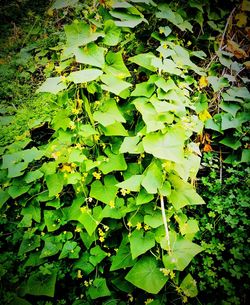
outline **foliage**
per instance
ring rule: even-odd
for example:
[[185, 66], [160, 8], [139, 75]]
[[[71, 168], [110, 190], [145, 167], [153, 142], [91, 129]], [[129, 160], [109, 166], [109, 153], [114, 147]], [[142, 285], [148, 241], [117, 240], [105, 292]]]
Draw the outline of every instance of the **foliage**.
[[[201, 219], [201, 235], [209, 214], [198, 217], [197, 206], [205, 203], [194, 187], [196, 176], [200, 167], [201, 147], [205, 152], [224, 145], [229, 148], [225, 153], [230, 161], [246, 162], [248, 157], [247, 140], [247, 106], [243, 103], [250, 97], [246, 86], [238, 81], [242, 64], [233, 61], [218, 46], [218, 41], [224, 42], [224, 38], [215, 39], [215, 35], [224, 31], [226, 11], [214, 12], [208, 1], [196, 1], [164, 4], [159, 1], [66, 1], [56, 0], [47, 10], [44, 26], [35, 26], [29, 30], [20, 52], [26, 80], [34, 78], [29, 90], [36, 86], [36, 95], [29, 95], [25, 105], [20, 105], [19, 99], [14, 100], [15, 110], [11, 107], [11, 95], [5, 99], [1, 119], [4, 133], [1, 139], [1, 147], [0, 201], [2, 233], [1, 248], [8, 249], [1, 254], [1, 299], [7, 304], [126, 304], [148, 304], [187, 303], [198, 296], [196, 281], [200, 277], [198, 287], [202, 290], [210, 285], [201, 266], [189, 265], [195, 256], [204, 261], [208, 254], [207, 243], [202, 242], [197, 219]], [[210, 181], [203, 178], [205, 199], [211, 200], [207, 209], [215, 210], [214, 191], [209, 189]], [[1, 68], [12, 79], [17, 64], [15, 59]], [[238, 61], [245, 60], [245, 55], [237, 49]], [[26, 90], [18, 76], [22, 97]], [[232, 228], [235, 220], [231, 218], [224, 221]], [[41, 38], [28, 44], [29, 39], [39, 34]], [[215, 51], [216, 55], [212, 61], [206, 56]], [[240, 144], [233, 143], [232, 129]], [[237, 72], [229, 77], [225, 74], [228, 70]], [[233, 196], [247, 196], [240, 190]], [[239, 210], [238, 216], [245, 220], [245, 214]], [[210, 38], [215, 44], [210, 44], [207, 34], [213, 32]], [[235, 45], [229, 43], [234, 56]], [[15, 92], [15, 86], [10, 83], [11, 92]], [[203, 133], [204, 123], [208, 133]], [[214, 106], [219, 112], [215, 116]], [[217, 247], [219, 257], [222, 250]], [[230, 149], [235, 150], [233, 158]], [[228, 207], [233, 203], [228, 199]]]

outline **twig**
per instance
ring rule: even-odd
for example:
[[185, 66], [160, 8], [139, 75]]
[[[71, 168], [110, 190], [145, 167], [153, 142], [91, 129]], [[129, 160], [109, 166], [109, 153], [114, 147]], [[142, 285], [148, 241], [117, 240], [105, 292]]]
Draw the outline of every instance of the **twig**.
[[164, 202], [163, 196], [161, 194], [160, 197], [161, 209], [163, 221], [165, 230], [167, 243], [168, 245], [168, 250], [169, 254], [171, 254], [170, 239], [168, 227], [166, 216]]
[[221, 52], [223, 44], [225, 37], [228, 26], [233, 14], [236, 9], [236, 6], [231, 12], [227, 20], [227, 22], [222, 36], [219, 49]]

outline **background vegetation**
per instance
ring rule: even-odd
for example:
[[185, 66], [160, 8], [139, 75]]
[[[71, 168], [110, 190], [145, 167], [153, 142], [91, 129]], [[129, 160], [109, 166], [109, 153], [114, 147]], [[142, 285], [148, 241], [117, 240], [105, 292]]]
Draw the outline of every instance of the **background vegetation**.
[[19, 305], [84, 304], [204, 304], [246, 304], [249, 287], [249, 221], [247, 213], [249, 206], [249, 93], [248, 89], [249, 51], [249, 2], [191, 1], [154, 1], [150, 0], [104, 1], [76, 1], [57, 0], [51, 3], [27, 1], [2, 1], [1, 19], [0, 86], [1, 161], [0, 180], [1, 246], [0, 263], [0, 298], [3, 304]]

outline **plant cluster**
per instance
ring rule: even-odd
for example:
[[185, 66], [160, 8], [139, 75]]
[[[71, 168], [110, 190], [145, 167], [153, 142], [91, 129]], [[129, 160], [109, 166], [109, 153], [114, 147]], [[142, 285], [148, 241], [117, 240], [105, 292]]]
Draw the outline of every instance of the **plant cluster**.
[[[206, 222], [212, 214], [198, 217], [195, 206], [205, 203], [195, 190], [195, 182], [201, 159], [200, 142], [203, 150], [208, 151], [216, 148], [210, 138], [236, 151], [230, 160], [247, 161], [248, 150], [241, 154], [240, 148], [247, 143], [246, 125], [247, 117], [244, 101], [249, 93], [243, 85], [238, 86], [239, 67], [229, 57], [220, 47], [213, 61], [206, 58], [218, 42], [204, 46], [201, 42], [207, 39], [207, 31], [222, 32], [220, 40], [224, 43], [225, 18], [230, 12], [214, 12], [208, 1], [166, 2], [148, 0], [106, 1], [69, 1], [55, 0], [47, 12], [47, 18], [55, 21], [54, 29], [58, 31], [54, 38], [44, 36], [36, 42], [27, 45], [19, 52], [30, 56], [30, 63], [25, 63], [24, 70], [37, 83], [43, 74], [47, 77], [38, 88], [36, 97], [32, 97], [33, 111], [29, 105], [17, 109], [14, 117], [11, 109], [2, 113], [1, 120], [5, 133], [2, 137], [0, 183], [1, 236], [1, 248], [5, 249], [1, 256], [1, 297], [5, 304], [71, 304], [75, 305], [88, 304], [160, 304], [197, 302], [198, 289], [215, 288], [216, 275], [211, 283], [205, 273], [208, 269], [189, 262], [198, 254], [204, 266], [214, 270], [224, 250], [219, 242], [210, 242], [210, 238], [222, 238], [224, 233], [217, 231], [213, 234]], [[203, 180], [205, 198], [211, 200], [207, 208], [224, 220], [224, 231], [237, 225], [234, 217], [224, 217], [226, 210], [214, 211], [221, 197], [215, 196], [218, 185], [210, 191], [210, 176]], [[247, 195], [239, 189], [225, 204], [225, 209], [230, 209], [233, 198], [242, 198], [242, 210], [237, 211], [238, 221], [246, 223], [244, 201]], [[232, 147], [225, 140], [226, 130], [236, 128], [240, 138], [240, 146]], [[231, 231], [234, 237], [233, 259], [245, 259], [245, 251], [235, 246], [240, 234]], [[218, 253], [211, 263], [210, 243]], [[237, 75], [224, 76], [233, 64]], [[229, 261], [228, 266], [222, 266], [230, 273], [235, 261]], [[225, 125], [225, 117], [230, 121], [237, 121], [239, 125]], [[215, 103], [221, 111], [216, 117], [213, 112]], [[219, 95], [223, 97], [225, 106], [218, 105]], [[234, 271], [242, 274], [246, 271], [242, 266]], [[228, 179], [227, 187], [239, 182]], [[204, 123], [207, 129], [211, 134], [203, 133]], [[206, 241], [201, 242], [203, 234], [207, 234]], [[232, 213], [236, 213], [236, 207], [231, 207]], [[199, 217], [201, 221], [201, 229], [199, 234]], [[211, 178], [218, 172], [211, 171]], [[218, 280], [218, 287], [224, 284]], [[226, 61], [228, 66], [221, 68]]]

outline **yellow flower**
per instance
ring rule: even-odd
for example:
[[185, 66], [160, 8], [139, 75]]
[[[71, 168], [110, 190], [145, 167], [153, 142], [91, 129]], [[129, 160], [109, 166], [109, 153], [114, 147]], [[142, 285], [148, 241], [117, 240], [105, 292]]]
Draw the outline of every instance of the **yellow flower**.
[[100, 139], [100, 135], [94, 135], [94, 141], [96, 141], [96, 142]]
[[206, 77], [207, 76], [201, 76], [201, 78], [199, 80], [199, 86], [200, 88], [204, 88], [208, 86], [208, 81]]
[[72, 171], [72, 170], [71, 166], [64, 164], [61, 169], [62, 172], [66, 172], [71, 173]]
[[203, 111], [199, 113], [199, 119], [203, 122], [204, 122], [209, 119], [211, 118], [211, 117], [210, 113], [206, 110], [203, 110]]
[[104, 237], [100, 236], [102, 237], [99, 237], [99, 241], [102, 242], [104, 242], [105, 238], [104, 240]]
[[83, 277], [80, 269], [79, 271], [78, 269], [77, 274], [77, 278], [82, 278]]
[[87, 288], [89, 286], [89, 282], [86, 280], [85, 279], [84, 284]]
[[78, 109], [74, 109], [76, 108], [72, 109], [72, 113], [76, 115], [79, 114], [80, 110]]
[[115, 208], [115, 203], [112, 199], [109, 203], [109, 205], [111, 208]]
[[144, 303], [145, 303], [145, 305], [152, 303], [154, 300], [151, 298], [147, 299]]
[[125, 195], [130, 193], [130, 190], [125, 189], [121, 189], [120, 191], [122, 195], [123, 196], [127, 196]]
[[183, 296], [182, 301], [183, 303], [187, 303], [188, 301], [188, 300], [187, 296]]
[[165, 268], [161, 268], [160, 271], [165, 275], [163, 276], [168, 276], [170, 274], [171, 270]]
[[146, 231], [150, 230], [150, 228], [146, 223], [144, 226], [144, 230]]
[[60, 155], [61, 157], [61, 152], [58, 151], [51, 154], [51, 155], [56, 161]]
[[100, 180], [101, 176], [101, 173], [95, 172], [94, 171], [93, 176], [98, 180]]
[[129, 221], [127, 224], [128, 227], [132, 227], [132, 223]]
[[142, 228], [142, 224], [138, 222], [136, 225], [136, 229], [139, 230]]

